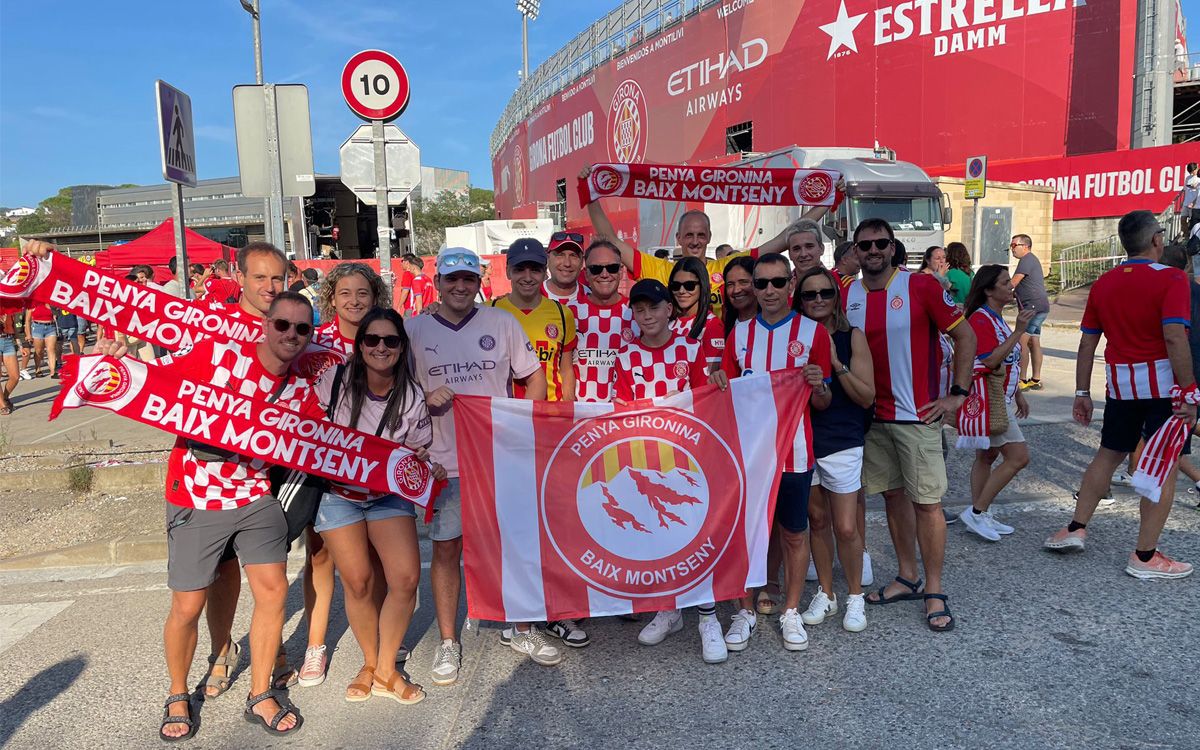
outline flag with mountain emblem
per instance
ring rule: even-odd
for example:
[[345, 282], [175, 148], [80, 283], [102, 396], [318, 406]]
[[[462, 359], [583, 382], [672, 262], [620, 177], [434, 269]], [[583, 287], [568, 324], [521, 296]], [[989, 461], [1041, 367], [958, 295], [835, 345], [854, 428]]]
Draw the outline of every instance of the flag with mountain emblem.
[[516, 622], [604, 616], [684, 607], [740, 597], [747, 588], [765, 585], [767, 548], [781, 468], [797, 429], [802, 429], [810, 393], [798, 369], [736, 378], [724, 392], [711, 386], [619, 407], [608, 403], [559, 403], [466, 396], [456, 397], [453, 406], [461, 480], [464, 552], [469, 616], [480, 619]]

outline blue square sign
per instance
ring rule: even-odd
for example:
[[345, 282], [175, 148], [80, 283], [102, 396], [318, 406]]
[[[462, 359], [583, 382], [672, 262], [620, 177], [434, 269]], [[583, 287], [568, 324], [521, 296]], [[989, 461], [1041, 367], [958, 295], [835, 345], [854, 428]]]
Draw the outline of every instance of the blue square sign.
[[192, 187], [196, 187], [195, 145], [190, 97], [177, 89], [158, 79], [156, 83], [160, 152], [164, 179]]

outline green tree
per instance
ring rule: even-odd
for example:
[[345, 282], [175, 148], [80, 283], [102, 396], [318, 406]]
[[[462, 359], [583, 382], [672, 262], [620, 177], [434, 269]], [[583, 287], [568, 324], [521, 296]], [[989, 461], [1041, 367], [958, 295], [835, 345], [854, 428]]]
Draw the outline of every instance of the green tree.
[[493, 191], [479, 188], [470, 188], [468, 196], [445, 191], [429, 199], [421, 198], [413, 201], [414, 247], [417, 253], [422, 255], [435, 254], [445, 241], [445, 229], [495, 218]]
[[[81, 186], [69, 186], [59, 190], [57, 194], [41, 201], [38, 205], [35, 213], [19, 219], [16, 225], [19, 234], [23, 237], [43, 233], [53, 229], [70, 226], [72, 222], [72, 202], [74, 189]], [[132, 184], [123, 184], [117, 187], [125, 188], [137, 186]], [[109, 189], [114, 186], [100, 185], [100, 189]]]

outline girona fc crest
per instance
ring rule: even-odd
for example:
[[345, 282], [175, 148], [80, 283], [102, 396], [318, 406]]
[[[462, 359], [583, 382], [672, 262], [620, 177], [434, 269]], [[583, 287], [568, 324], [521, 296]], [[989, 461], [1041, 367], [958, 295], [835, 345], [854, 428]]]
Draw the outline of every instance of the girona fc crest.
[[788, 345], [788, 352], [791, 357], [796, 358], [802, 357], [806, 350], [805, 345], [799, 341], [791, 341]]
[[404, 498], [411, 500], [419, 499], [423, 497], [432, 480], [432, 476], [429, 466], [409, 453], [396, 461], [392, 468], [392, 476], [397, 493]]
[[979, 417], [983, 409], [982, 400], [978, 395], [973, 395], [965, 401], [962, 408], [969, 417], [974, 418]]
[[618, 192], [622, 187], [624, 180], [622, 173], [610, 166], [603, 165], [595, 168], [590, 175], [592, 183], [597, 193], [604, 195], [610, 195]]
[[[688, 413], [661, 410], [581, 421], [562, 439], [539, 486], [539, 509], [551, 543], [566, 564], [590, 586], [620, 597], [672, 596], [689, 590], [706, 579], [726, 550], [737, 528], [736, 520], [745, 501], [745, 474], [727, 444], [705, 424]], [[709, 486], [720, 486], [722, 502], [713, 502]], [[733, 502], [726, 501], [732, 486]], [[562, 499], [574, 496], [574, 504]]]
[[628, 342], [633, 341], [634, 337], [634, 331], [630, 328], [623, 328], [621, 332], [621, 337], [623, 341]]
[[680, 378], [684, 378], [688, 376], [689, 370], [689, 363], [681, 361], [673, 364], [673, 372], [675, 377]]
[[75, 386], [76, 396], [89, 403], [95, 404], [112, 402], [124, 397], [131, 387], [131, 375], [126, 365], [119, 360], [107, 359], [102, 361], [85, 375]]
[[646, 100], [638, 83], [631, 79], [627, 79], [617, 86], [611, 101], [608, 114], [607, 135], [609, 156], [612, 161], [624, 163], [641, 163], [645, 158], [648, 139], [647, 121], [648, 111]]
[[552, 340], [557, 340], [559, 336], [559, 330], [556, 325], [552, 324], [547, 324], [545, 328], [545, 333], [548, 338]]
[[35, 282], [37, 278], [37, 261], [29, 257], [22, 256], [9, 270], [0, 281], [0, 290], [5, 296], [22, 297]]
[[827, 200], [834, 187], [832, 179], [825, 173], [817, 172], [800, 177], [802, 173], [797, 174], [796, 194], [800, 202], [808, 205], [820, 204]]
[[330, 367], [344, 362], [346, 358], [331, 349], [323, 349], [315, 347], [310, 347], [297, 358], [294, 368], [296, 373], [310, 382], [314, 382]]
[[904, 305], [904, 301], [898, 294], [891, 299], [890, 304], [891, 308], [895, 310], [900, 310]]
[[524, 203], [524, 184], [523, 151], [518, 143], [514, 148], [512, 168], [512, 180], [514, 200], [514, 205], [520, 205]]

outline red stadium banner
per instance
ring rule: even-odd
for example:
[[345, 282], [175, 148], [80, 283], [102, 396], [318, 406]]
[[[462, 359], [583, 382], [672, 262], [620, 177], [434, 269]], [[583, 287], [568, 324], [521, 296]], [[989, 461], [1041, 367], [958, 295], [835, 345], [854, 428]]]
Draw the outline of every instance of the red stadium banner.
[[134, 420], [212, 446], [343, 483], [400, 496], [425, 508], [439, 489], [428, 464], [417, 459], [413, 451], [377, 437], [241, 395], [233, 391], [178, 376], [166, 368], [129, 359], [94, 355], [66, 357], [61, 379], [61, 390], [52, 407], [50, 418], [55, 419], [62, 410], [90, 406], [108, 410]]
[[184, 300], [149, 286], [136, 284], [106, 273], [60, 253], [53, 252], [44, 257], [22, 256], [0, 281], [0, 297], [27, 299], [69, 311], [110, 330], [115, 330], [173, 351], [189, 346], [200, 337], [215, 336], [224, 340], [248, 342], [261, 339], [261, 328], [229, 317], [219, 310]]
[[653, 164], [601, 163], [593, 166], [588, 177], [579, 179], [578, 188], [581, 205], [586, 205], [600, 198], [618, 197], [744, 205], [799, 206], [836, 206], [838, 194], [835, 186], [841, 175], [836, 171], [809, 169], [701, 167]]
[[797, 369], [734, 379], [726, 392], [710, 386], [617, 409], [613, 404], [540, 402], [457, 396], [453, 408], [460, 465], [468, 607], [471, 617], [499, 621], [536, 621], [656, 611], [736, 598], [766, 581], [766, 552], [782, 465], [806, 411], [810, 391]]

